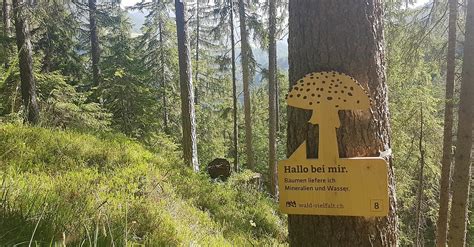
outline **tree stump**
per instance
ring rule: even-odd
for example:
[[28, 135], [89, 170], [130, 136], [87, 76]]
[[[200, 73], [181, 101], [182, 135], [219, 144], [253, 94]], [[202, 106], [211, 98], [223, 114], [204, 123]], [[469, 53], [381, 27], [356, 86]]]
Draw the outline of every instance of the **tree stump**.
[[231, 174], [231, 167], [230, 162], [225, 159], [221, 158], [216, 158], [208, 164], [207, 169], [208, 174], [209, 174], [212, 179], [220, 179], [223, 181], [227, 180], [227, 179]]

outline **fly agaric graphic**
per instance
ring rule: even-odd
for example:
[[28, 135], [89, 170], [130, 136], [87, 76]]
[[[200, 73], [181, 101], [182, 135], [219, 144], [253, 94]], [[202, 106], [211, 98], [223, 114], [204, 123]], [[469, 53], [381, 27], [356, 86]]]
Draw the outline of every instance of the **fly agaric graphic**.
[[335, 162], [339, 157], [336, 133], [336, 128], [340, 128], [340, 123], [338, 113], [339, 110], [364, 110], [369, 109], [371, 101], [367, 93], [355, 79], [345, 74], [339, 72], [331, 71], [327, 72], [310, 73], [306, 75], [295, 84], [287, 96], [287, 102], [289, 106], [303, 109], [312, 110], [312, 115], [309, 122], [315, 125], [319, 125], [319, 143], [318, 160], [325, 162]]

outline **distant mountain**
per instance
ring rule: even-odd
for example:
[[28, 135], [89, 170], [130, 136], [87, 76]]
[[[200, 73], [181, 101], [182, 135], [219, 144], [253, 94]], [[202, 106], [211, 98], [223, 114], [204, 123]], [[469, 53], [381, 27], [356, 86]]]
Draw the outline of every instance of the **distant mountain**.
[[[132, 36], [137, 36], [141, 34], [141, 28], [145, 20], [146, 12], [142, 12], [137, 10], [131, 11], [129, 9], [128, 13], [130, 20], [132, 24]], [[288, 70], [288, 45], [286, 40], [281, 40], [277, 42], [277, 54], [278, 58], [277, 63], [279, 69], [286, 71]], [[254, 43], [250, 45], [252, 45], [255, 58], [260, 67], [267, 68], [268, 66], [268, 51], [258, 48], [258, 44]], [[260, 75], [256, 75], [255, 82], [258, 83], [261, 77]], [[240, 51], [238, 47], [236, 56], [239, 57]]]
[[[288, 45], [287, 41], [279, 40], [281, 41], [277, 41], [277, 65], [279, 69], [284, 70], [288, 70]], [[258, 48], [257, 49], [255, 44], [252, 44], [254, 55], [257, 62], [259, 64], [263, 67], [268, 67], [268, 51]]]
[[132, 35], [137, 35], [141, 34], [141, 30], [140, 30], [145, 20], [146, 13], [137, 10], [131, 11], [129, 9], [128, 14], [128, 15], [132, 24]]

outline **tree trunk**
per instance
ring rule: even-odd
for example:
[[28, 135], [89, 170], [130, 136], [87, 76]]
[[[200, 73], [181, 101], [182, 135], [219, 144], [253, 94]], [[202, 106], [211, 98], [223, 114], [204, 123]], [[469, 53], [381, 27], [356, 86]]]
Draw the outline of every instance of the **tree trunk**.
[[164, 51], [163, 30], [163, 24], [161, 20], [160, 19], [159, 26], [159, 33], [160, 55], [160, 64], [161, 84], [162, 96], [163, 112], [164, 133], [169, 134], [169, 128], [168, 124], [169, 120], [168, 113], [166, 88], [165, 75], [165, 64]]
[[52, 63], [51, 59], [53, 54], [51, 53], [53, 52], [51, 48], [51, 41], [49, 37], [50, 37], [50, 32], [49, 28], [47, 28], [46, 33], [46, 49], [45, 47], [43, 62], [41, 70], [42, 73], [49, 73], [51, 70], [52, 65], [50, 64]]
[[182, 144], [185, 164], [192, 167], [195, 172], [199, 171], [198, 159], [197, 155], [196, 132], [195, 114], [194, 105], [194, 95], [192, 81], [192, 75], [189, 44], [187, 29], [187, 24], [185, 20], [185, 8], [183, 0], [175, 0], [178, 47], [179, 62], [181, 101], [181, 112], [183, 137]]
[[232, 69], [232, 79], [233, 101], [233, 138], [234, 172], [238, 172], [239, 168], [238, 161], [238, 114], [237, 116], [238, 108], [237, 101], [238, 101], [237, 97], [236, 70], [235, 42], [234, 31], [234, 9], [233, 0], [230, 1], [230, 27], [231, 37]]
[[[368, 92], [373, 101], [371, 111], [339, 111], [341, 126], [338, 131], [339, 154], [343, 157], [375, 157], [382, 151], [390, 149], [390, 131], [384, 56], [384, 44], [381, 0], [356, 1], [310, 0], [289, 1], [289, 69], [290, 87], [307, 73], [325, 70], [336, 70], [353, 76]], [[289, 215], [288, 220], [290, 246], [397, 246], [397, 224], [394, 175], [391, 161], [389, 158], [389, 215], [385, 217], [347, 217], [323, 216]], [[288, 107], [288, 124], [287, 155], [292, 154], [306, 138], [309, 150], [317, 150], [317, 128], [313, 128], [308, 122], [312, 112], [290, 107]], [[317, 154], [308, 152], [312, 159]]]
[[239, 6], [240, 31], [241, 39], [241, 56], [242, 68], [243, 78], [242, 76], [243, 84], [244, 106], [245, 135], [246, 149], [247, 161], [247, 165], [250, 169], [254, 170], [255, 166], [254, 162], [254, 158], [252, 142], [252, 127], [251, 110], [250, 87], [251, 80], [250, 67], [251, 49], [248, 38], [248, 33], [246, 25], [246, 19], [245, 0], [239, 0], [238, 4]]
[[25, 10], [27, 4], [21, 0], [12, 0], [13, 6], [15, 22], [16, 40], [19, 53], [19, 61], [21, 85], [21, 91], [25, 112], [25, 122], [33, 124], [38, 124], [40, 120], [39, 109], [36, 96], [36, 88], [33, 69], [32, 52], [31, 40], [29, 26], [27, 16], [28, 16]]
[[196, 3], [196, 48], [195, 59], [196, 63], [195, 80], [195, 104], [198, 104], [199, 100], [199, 89], [198, 91], [199, 83], [199, 78], [198, 80], [199, 72], [199, 52], [200, 32], [200, 0], [197, 0]]
[[277, 177], [277, 157], [276, 153], [277, 149], [276, 141], [277, 135], [277, 94], [278, 94], [276, 85], [277, 81], [277, 77], [276, 75], [277, 69], [276, 60], [277, 62], [276, 39], [276, 5], [275, 1], [270, 0], [269, 3], [269, 83], [269, 93], [268, 91], [269, 97], [269, 167], [270, 189], [271, 194], [277, 198], [278, 194]]
[[98, 35], [97, 24], [97, 11], [96, 0], [88, 0], [89, 14], [89, 23], [90, 33], [91, 51], [92, 67], [93, 77], [93, 82], [94, 86], [98, 86], [100, 82], [100, 69], [99, 65], [100, 57], [100, 52]]
[[447, 243], [447, 232], [449, 207], [451, 170], [452, 158], [452, 149], [453, 143], [452, 139], [453, 133], [453, 112], [454, 104], [453, 99], [455, 79], [455, 60], [456, 38], [456, 25], [458, 4], [457, 0], [449, 0], [449, 23], [448, 46], [447, 63], [446, 86], [444, 122], [444, 128], [442, 164], [440, 186], [440, 198], [437, 224], [436, 245], [439, 247], [445, 247]]
[[422, 229], [423, 219], [423, 205], [424, 177], [425, 155], [425, 151], [423, 145], [423, 126], [424, 128], [423, 120], [424, 122], [423, 115], [423, 109], [421, 106], [420, 111], [420, 123], [421, 121], [420, 128], [419, 142], [420, 162], [420, 168], [418, 180], [418, 193], [417, 197], [416, 218], [416, 223], [415, 246], [424, 246], [423, 241], [423, 233]]
[[[12, 38], [11, 37], [11, 29], [10, 10], [10, 5], [7, 0], [3, 0], [3, 9], [2, 7], [3, 13], [2, 12], [3, 20], [3, 27], [4, 37], [8, 39]], [[9, 60], [11, 51], [10, 42], [8, 41], [9, 42], [5, 42], [4, 49], [6, 53], [6, 58], [4, 66], [7, 68], [9, 67]]]
[[456, 149], [452, 188], [453, 194], [449, 226], [448, 241], [449, 246], [464, 246], [466, 242], [466, 237], [468, 214], [468, 205], [470, 181], [470, 176], [472, 137], [472, 131], [474, 112], [474, 84], [474, 0], [469, 0], [467, 8], [467, 17], [466, 21], [464, 49], [463, 70], [458, 118], [458, 128]]

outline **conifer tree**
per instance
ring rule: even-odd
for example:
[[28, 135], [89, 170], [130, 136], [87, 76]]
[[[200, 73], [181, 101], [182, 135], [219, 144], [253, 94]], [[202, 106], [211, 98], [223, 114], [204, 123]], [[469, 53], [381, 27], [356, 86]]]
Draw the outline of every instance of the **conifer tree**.
[[4, 47], [3, 47], [5, 54], [5, 62], [4, 64], [5, 68], [9, 68], [9, 58], [11, 51], [10, 45], [9, 44], [9, 40], [11, 37], [11, 19], [10, 15], [11, 11], [10, 4], [7, 0], [3, 0], [2, 5], [2, 13], [3, 29], [3, 33], [4, 39], [7, 41], [4, 41]]
[[452, 139], [453, 131], [453, 119], [454, 97], [455, 73], [456, 63], [455, 59], [456, 45], [456, 26], [458, 7], [458, 0], [448, 0], [449, 10], [448, 51], [447, 58], [446, 81], [445, 110], [444, 115], [443, 155], [441, 162], [442, 167], [441, 171], [440, 188], [439, 207], [437, 224], [436, 243], [437, 247], [446, 246], [447, 242], [447, 233], [449, 209], [450, 189], [451, 170], [452, 160], [452, 149], [453, 143]]
[[191, 60], [190, 53], [186, 17], [185, 5], [183, 0], [175, 0], [175, 6], [177, 33], [180, 77], [181, 105], [181, 112], [183, 136], [182, 141], [182, 146], [185, 164], [193, 168], [194, 171], [199, 171], [199, 167], [197, 154], [196, 131], [196, 126], [194, 104], [194, 94], [192, 80]]
[[92, 70], [92, 77], [94, 86], [98, 86], [100, 82], [100, 46], [98, 33], [97, 20], [97, 0], [88, 0], [89, 18], [89, 26], [91, 50]]
[[448, 240], [449, 246], [466, 246], [466, 237], [468, 218], [469, 195], [470, 191], [471, 169], [471, 156], [472, 138], [474, 115], [474, 21], [474, 0], [469, 0], [467, 4], [467, 15], [465, 31], [464, 53], [460, 101], [459, 105], [456, 149], [454, 167], [452, 187], [453, 194], [449, 225]]
[[[390, 150], [390, 133], [384, 58], [384, 43], [382, 19], [382, 0], [374, 0], [361, 2], [324, 0], [320, 1], [303, 0], [289, 2], [289, 75], [291, 85], [308, 73], [320, 71], [336, 70], [353, 76], [368, 92], [373, 101], [371, 113], [339, 112], [341, 126], [338, 130], [338, 140], [341, 157], [351, 157], [363, 155], [369, 157], [379, 156], [380, 150]], [[291, 246], [397, 246], [397, 224], [393, 168], [389, 158], [389, 216], [380, 218], [290, 215], [288, 219], [289, 241]], [[317, 141], [310, 141], [309, 138], [317, 135], [308, 122], [309, 112], [289, 107], [288, 114], [287, 156], [291, 154], [306, 138], [309, 158], [314, 158], [318, 155], [312, 150], [317, 150]]]
[[169, 96], [172, 82], [178, 70], [175, 68], [178, 66], [173, 57], [173, 51], [176, 47], [173, 28], [173, 24], [169, 15], [169, 11], [172, 6], [172, 1], [168, 0], [166, 1], [154, 0], [150, 2], [144, 0], [133, 7], [142, 11], [146, 10], [148, 13], [145, 17], [145, 21], [142, 28], [143, 35], [139, 37], [139, 46], [144, 54], [141, 61], [146, 71], [148, 71], [146, 79], [150, 84], [154, 84], [156, 88], [160, 91], [161, 111], [161, 118], [163, 122], [163, 131], [168, 134], [171, 134], [169, 111], [170, 111]]
[[255, 169], [254, 158], [253, 144], [252, 137], [252, 124], [250, 90], [250, 85], [252, 81], [254, 68], [251, 67], [252, 65], [251, 61], [253, 58], [251, 47], [249, 41], [249, 36], [247, 24], [246, 5], [244, 0], [239, 0], [238, 3], [239, 12], [241, 45], [241, 52], [242, 78], [243, 87], [244, 105], [245, 138], [245, 143], [246, 159], [247, 165], [251, 170]]
[[27, 10], [28, 6], [24, 0], [13, 0], [12, 2], [14, 14], [16, 41], [19, 55], [19, 61], [21, 85], [21, 92], [25, 114], [25, 122], [32, 124], [38, 124], [40, 121], [40, 116], [36, 93], [36, 86], [33, 69], [33, 63], [31, 39]]
[[277, 122], [278, 101], [277, 97], [278, 93], [277, 80], [277, 65], [276, 32], [276, 5], [275, 1], [270, 0], [269, 3], [269, 73], [269, 90], [268, 88], [269, 99], [269, 156], [268, 160], [269, 164], [270, 190], [272, 195], [277, 196], [278, 191], [277, 182], [277, 147], [276, 143], [277, 129]]

